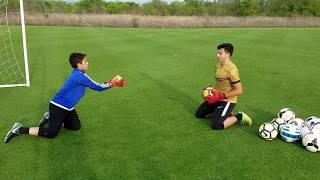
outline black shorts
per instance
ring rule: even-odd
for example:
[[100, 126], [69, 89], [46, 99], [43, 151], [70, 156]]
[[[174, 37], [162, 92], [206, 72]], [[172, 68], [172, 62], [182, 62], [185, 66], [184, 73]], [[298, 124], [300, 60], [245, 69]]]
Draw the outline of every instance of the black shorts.
[[66, 110], [55, 105], [50, 103], [49, 106], [49, 119], [48, 128], [41, 127], [40, 126], [38, 135], [51, 138], [56, 137], [62, 127], [62, 124], [66, 129], [75, 130], [79, 130], [81, 126], [79, 118], [75, 109], [71, 111]]
[[224, 125], [223, 123], [230, 115], [236, 104], [234, 103], [219, 101], [219, 102], [212, 104], [209, 105], [207, 102], [203, 102], [199, 107], [196, 112], [196, 117], [201, 118], [205, 118], [212, 114], [212, 128], [215, 129], [224, 129]]

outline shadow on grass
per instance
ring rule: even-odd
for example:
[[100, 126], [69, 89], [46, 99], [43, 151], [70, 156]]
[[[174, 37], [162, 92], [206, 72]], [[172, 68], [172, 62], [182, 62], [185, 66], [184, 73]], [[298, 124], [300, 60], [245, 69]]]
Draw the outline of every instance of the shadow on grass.
[[166, 98], [177, 103], [182, 105], [182, 106], [194, 119], [199, 121], [211, 129], [211, 119], [209, 118], [199, 119], [195, 117], [195, 115], [197, 108], [201, 105], [199, 104], [202, 104], [195, 100], [190, 96], [185, 93], [184, 93], [178, 89], [173, 87], [169, 85], [164, 81], [159, 80], [161, 79], [157, 79], [145, 73], [141, 73], [140, 71], [140, 75], [152, 82], [158, 86], [160, 90]]
[[[174, 101], [177, 103], [182, 105], [187, 112], [193, 116], [195, 115], [196, 110], [200, 104], [200, 103], [195, 100], [190, 96], [169, 85], [164, 81], [155, 78], [145, 73], [139, 73], [145, 78], [157, 85], [165, 97], [170, 100]], [[248, 128], [245, 132], [249, 133], [252, 136], [257, 136], [258, 134], [258, 129], [260, 125], [264, 122], [271, 121], [274, 117], [275, 119], [274, 114], [270, 112], [263, 109], [252, 106], [247, 106], [243, 105], [239, 104], [241, 105], [237, 105], [239, 110], [240, 109], [246, 112], [253, 120], [254, 121], [253, 126]], [[200, 122], [204, 123], [207, 126], [211, 127], [211, 118], [203, 118], [205, 119], [200, 119]]]
[[190, 96], [169, 85], [164, 81], [162, 81], [159, 79], [157, 79], [145, 73], [139, 73], [145, 78], [152, 82], [159, 87], [159, 89], [166, 98], [179, 104], [181, 104], [186, 111], [194, 116], [197, 106], [200, 105], [199, 103]]

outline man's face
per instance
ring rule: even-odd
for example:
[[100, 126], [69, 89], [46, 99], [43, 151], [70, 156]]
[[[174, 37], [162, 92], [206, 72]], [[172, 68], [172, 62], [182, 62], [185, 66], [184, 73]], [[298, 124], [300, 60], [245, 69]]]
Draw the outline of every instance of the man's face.
[[87, 58], [84, 58], [81, 63], [76, 64], [78, 65], [78, 69], [80, 69], [80, 70], [85, 72], [86, 71], [88, 70], [88, 64], [89, 64], [87, 60], [85, 59]]
[[222, 49], [218, 49], [217, 54], [217, 59], [220, 63], [221, 62], [225, 60], [230, 57], [230, 54], [223, 49], [225, 48], [220, 48]]

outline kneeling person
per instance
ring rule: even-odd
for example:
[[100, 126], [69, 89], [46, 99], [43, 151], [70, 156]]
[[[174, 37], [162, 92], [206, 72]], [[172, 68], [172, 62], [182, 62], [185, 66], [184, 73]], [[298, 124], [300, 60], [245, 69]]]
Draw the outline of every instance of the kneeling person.
[[[118, 75], [107, 82], [100, 84], [91, 79], [86, 73], [89, 63], [87, 62], [86, 55], [81, 53], [72, 53], [69, 58], [69, 62], [73, 69], [71, 73], [64, 83], [62, 87], [58, 92], [52, 99], [49, 104], [49, 112], [45, 113], [43, 119], [39, 123], [39, 127], [32, 127], [28, 128], [23, 126], [22, 124], [18, 122], [14, 124], [11, 130], [7, 134], [4, 141], [7, 143], [11, 138], [21, 134], [28, 134], [36, 136], [41, 136], [49, 138], [56, 137], [62, 127], [71, 130], [79, 130], [81, 126], [79, 118], [77, 113], [75, 109], [75, 106], [85, 94], [85, 90], [87, 87], [93, 90], [98, 91], [103, 91], [109, 89], [113, 87], [124, 87], [127, 83], [123, 78]], [[49, 127], [43, 127], [47, 122]]]
[[239, 112], [239, 113], [233, 116], [232, 111], [235, 106], [237, 102], [237, 96], [242, 95], [242, 86], [240, 80], [239, 72], [235, 64], [231, 61], [231, 57], [233, 53], [233, 45], [229, 43], [224, 43], [217, 46], [217, 61], [215, 68], [215, 74], [216, 84], [214, 88], [216, 90], [212, 96], [207, 96], [205, 100], [199, 107], [196, 112], [196, 117], [201, 118], [205, 118], [212, 114], [212, 128], [217, 130], [226, 128], [230, 127], [234, 124], [239, 121], [242, 125], [246, 125], [251, 126], [252, 122], [251, 118], [243, 112]]

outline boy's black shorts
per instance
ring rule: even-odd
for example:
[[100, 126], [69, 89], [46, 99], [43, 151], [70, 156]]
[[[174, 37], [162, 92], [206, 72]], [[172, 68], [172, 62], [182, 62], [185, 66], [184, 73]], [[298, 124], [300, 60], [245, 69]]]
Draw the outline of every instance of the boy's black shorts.
[[196, 117], [201, 118], [206, 118], [207, 116], [212, 114], [212, 128], [215, 129], [224, 129], [224, 125], [223, 123], [230, 115], [236, 104], [234, 103], [219, 101], [219, 102], [212, 104], [207, 104], [207, 102], [203, 102], [199, 107], [196, 112]]
[[62, 127], [72, 130], [79, 130], [81, 126], [79, 118], [75, 109], [71, 111], [66, 110], [55, 105], [51, 103], [49, 105], [49, 119], [48, 128], [41, 127], [40, 126], [38, 135], [51, 138], [56, 136], [59, 132]]

